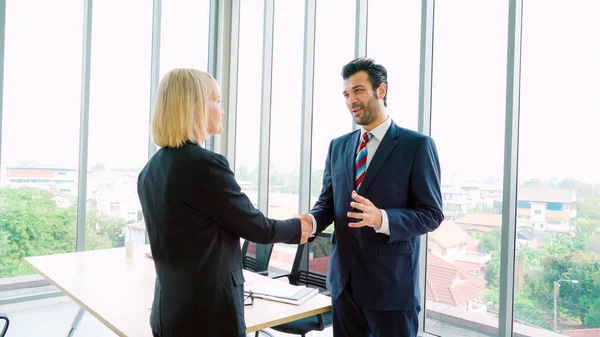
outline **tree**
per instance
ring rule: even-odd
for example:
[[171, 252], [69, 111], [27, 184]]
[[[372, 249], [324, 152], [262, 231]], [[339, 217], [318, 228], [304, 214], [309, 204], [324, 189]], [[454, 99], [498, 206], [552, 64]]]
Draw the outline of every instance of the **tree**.
[[522, 183], [521, 184], [522, 187], [533, 188], [550, 188], [549, 184], [539, 179], [531, 179], [526, 181], [525, 181]]
[[310, 191], [311, 196], [316, 198], [319, 197], [322, 189], [323, 177], [323, 170], [313, 170], [311, 174], [311, 193]]
[[254, 186], [258, 186], [258, 168], [254, 167], [252, 171], [249, 170], [247, 166], [242, 165], [237, 168], [235, 173], [236, 177], [237, 180], [242, 181], [250, 181], [252, 182]]
[[[122, 247], [124, 244], [124, 220], [118, 217], [110, 216], [102, 212], [97, 208], [97, 204], [95, 200], [88, 200], [86, 214], [86, 248], [87, 246], [88, 235], [107, 238], [110, 245], [109, 247]], [[105, 243], [98, 248], [107, 248]], [[91, 236], [88, 240], [94, 240]]]
[[487, 253], [496, 252], [500, 252], [501, 246], [501, 233], [500, 228], [495, 228], [487, 233], [481, 236], [479, 247], [480, 252]]
[[67, 209], [57, 207], [52, 194], [46, 191], [30, 188], [24, 188], [14, 189], [6, 188], [0, 190], [0, 235], [7, 243], [0, 252], [0, 257], [3, 267], [1, 276], [14, 276], [30, 274], [31, 270], [26, 267], [23, 257], [72, 251], [75, 243], [75, 215]]
[[[57, 206], [54, 195], [47, 191], [28, 187], [22, 188], [0, 188], [0, 261], [0, 277], [7, 277], [25, 275], [33, 273], [23, 261], [23, 257], [71, 252], [75, 250], [76, 230], [76, 210], [75, 206], [64, 208]], [[122, 239], [121, 232], [125, 222], [121, 219], [110, 217], [96, 209], [95, 205], [88, 208], [86, 223], [86, 250], [108, 248], [121, 245]]]
[[97, 163], [92, 167], [92, 171], [94, 172], [101, 171], [105, 171], [105, 165], [102, 163]]
[[[499, 287], [500, 269], [501, 238], [501, 233], [500, 228], [494, 228], [493, 230], [481, 236], [478, 251], [485, 253], [490, 253], [491, 257], [486, 267], [486, 271], [485, 278], [490, 288]], [[494, 301], [498, 301], [497, 297]]]

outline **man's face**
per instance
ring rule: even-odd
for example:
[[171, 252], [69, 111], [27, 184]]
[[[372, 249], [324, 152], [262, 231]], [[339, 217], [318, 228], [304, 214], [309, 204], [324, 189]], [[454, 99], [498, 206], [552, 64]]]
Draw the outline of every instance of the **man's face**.
[[357, 125], [365, 126], [370, 124], [380, 115], [380, 104], [377, 92], [373, 90], [372, 86], [369, 80], [368, 73], [364, 71], [359, 71], [344, 81], [343, 86], [343, 96], [344, 94], [346, 104], [354, 119]]

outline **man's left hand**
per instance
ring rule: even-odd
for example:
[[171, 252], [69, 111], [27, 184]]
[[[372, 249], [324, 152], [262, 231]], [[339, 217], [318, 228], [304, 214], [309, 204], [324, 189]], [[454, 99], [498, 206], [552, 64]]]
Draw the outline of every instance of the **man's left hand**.
[[350, 203], [350, 206], [354, 208], [362, 211], [362, 213], [350, 212], [346, 213], [348, 217], [361, 220], [363, 221], [358, 222], [352, 222], [348, 224], [349, 227], [356, 228], [367, 226], [371, 227], [377, 230], [381, 228], [382, 224], [382, 214], [381, 210], [376, 207], [371, 201], [357, 194], [357, 192], [353, 190], [352, 194], [352, 198], [355, 200]]

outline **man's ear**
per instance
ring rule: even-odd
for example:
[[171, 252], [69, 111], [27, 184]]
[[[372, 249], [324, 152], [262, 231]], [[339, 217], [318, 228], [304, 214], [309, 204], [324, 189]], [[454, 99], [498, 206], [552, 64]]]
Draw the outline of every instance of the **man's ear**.
[[385, 83], [381, 83], [377, 90], [377, 96], [379, 99], [383, 99], [387, 94], [387, 86]]

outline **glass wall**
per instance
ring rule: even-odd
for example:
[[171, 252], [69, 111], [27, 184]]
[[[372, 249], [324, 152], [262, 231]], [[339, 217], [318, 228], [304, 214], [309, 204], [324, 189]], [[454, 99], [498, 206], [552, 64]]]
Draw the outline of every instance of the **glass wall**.
[[[515, 276], [514, 325], [533, 325], [569, 336], [577, 329], [600, 327], [600, 239], [598, 232], [600, 226], [600, 165], [596, 159], [596, 146], [600, 141], [597, 129], [600, 106], [597, 95], [600, 90], [600, 44], [596, 32], [600, 31], [600, 24], [596, 18], [600, 15], [600, 5], [595, 1], [583, 0], [570, 2], [568, 6], [558, 1], [525, 0], [523, 10], [523, 32], [521, 106], [519, 137], [518, 195], [517, 212], [517, 238]], [[561, 19], [562, 25], [555, 25], [557, 17]]]
[[[504, 148], [504, 128], [506, 81], [508, 6], [506, 2], [461, 1], [435, 1], [431, 134], [437, 145], [442, 169], [442, 195], [445, 220], [437, 230], [429, 234], [427, 248], [425, 331], [446, 337], [447, 318], [461, 314], [457, 311], [468, 311], [467, 320], [476, 322], [493, 317], [498, 311], [499, 295], [502, 212], [502, 195]], [[434, 319], [443, 312], [443, 319]], [[466, 327], [470, 324], [456, 324]]]
[[76, 231], [76, 205], [78, 194], [78, 167], [81, 64], [83, 3], [76, 1], [55, 3], [35, 1], [8, 1], [6, 11], [3, 106], [1, 125], [2, 129], [0, 176], [0, 279], [34, 273], [23, 261], [23, 257], [75, 251]]
[[[305, 5], [303, 1], [285, 0], [275, 0], [271, 105], [269, 160], [268, 216], [275, 219], [287, 219], [298, 215], [299, 195], [300, 137], [301, 126], [304, 36], [304, 23]], [[271, 267], [291, 271], [292, 264], [296, 249], [294, 245], [275, 244]]]
[[[354, 58], [354, 38], [352, 33], [355, 28], [355, 6], [344, 6], [345, 0], [333, 1], [321, 2], [317, 3], [316, 26], [314, 84], [312, 136], [311, 181], [310, 193], [311, 197], [310, 206], [314, 205], [322, 189], [323, 172], [329, 146], [331, 140], [352, 131], [352, 117], [346, 106], [342, 92], [343, 80], [341, 74], [342, 67]], [[333, 224], [326, 230], [329, 232], [333, 231]]]
[[255, 206], [258, 207], [258, 169], [260, 142], [260, 131], [262, 61], [264, 18], [264, 1], [242, 1], [240, 5], [240, 34], [238, 64], [237, 113], [235, 159], [235, 175], [238, 182]]
[[[160, 77], [170, 70], [177, 68], [193, 68], [206, 71], [208, 64], [208, 54], [209, 20], [210, 1], [180, 0], [175, 1], [162, 1], [161, 22]], [[150, 2], [144, 1], [145, 6], [151, 6]]]
[[[330, 140], [351, 131], [353, 125], [342, 96], [341, 66], [354, 58], [356, 45], [367, 45], [366, 54], [389, 69], [388, 112], [399, 126], [417, 131], [419, 120], [425, 121], [420, 131], [431, 135], [437, 144], [442, 170], [442, 189], [445, 220], [439, 229], [427, 236], [427, 254], [420, 259], [425, 270], [422, 331], [441, 336], [497, 336], [506, 322], [512, 322], [515, 336], [575, 336], [574, 330], [600, 328], [600, 170], [596, 156], [600, 79], [599, 5], [594, 1], [523, 0], [522, 37], [517, 35], [516, 46], [522, 46], [519, 96], [506, 88], [510, 72], [509, 5], [516, 1], [439, 0], [424, 19], [421, 12], [433, 2], [361, 1], [316, 1], [314, 69], [305, 69], [305, 32], [307, 1], [274, 0], [274, 13], [264, 13], [267, 0], [239, 2], [239, 39], [239, 43], [236, 124], [235, 175], [243, 190], [258, 207], [258, 179], [268, 174], [266, 211], [271, 218], [288, 219], [298, 214], [301, 167], [310, 167], [310, 207], [320, 193], [324, 163]], [[151, 74], [162, 75], [174, 67], [193, 67], [206, 71], [210, 55], [220, 55], [216, 68], [228, 62], [228, 53], [208, 51], [210, 36], [218, 49], [224, 42], [209, 24], [210, 11], [217, 1], [162, 1], [161, 12], [149, 1], [95, 1], [92, 16], [89, 123], [87, 151], [80, 151], [80, 122], [82, 91], [83, 1], [52, 2], [28, 0], [6, 2], [3, 95], [0, 153], [0, 279], [32, 274], [22, 257], [74, 251], [77, 234], [77, 201], [86, 199], [85, 249], [119, 247], [128, 239], [145, 243], [145, 230], [136, 193], [137, 174], [148, 158]], [[278, 272], [291, 270], [295, 245], [276, 245], [270, 267]], [[506, 125], [507, 100], [521, 103], [518, 130]], [[260, 149], [262, 113], [270, 114], [270, 143]], [[310, 145], [301, 153], [302, 122], [312, 113]], [[514, 290], [513, 315], [502, 303], [501, 286]], [[507, 157], [506, 136], [518, 132], [518, 153]], [[263, 107], [263, 74], [271, 74], [270, 105]], [[433, 64], [432, 87], [423, 81], [421, 61]], [[274, 15], [272, 51], [264, 39], [270, 14]], [[357, 20], [367, 17], [367, 34], [357, 41]], [[433, 45], [428, 46], [422, 27], [433, 24]], [[159, 67], [152, 70], [152, 47], [159, 48]], [[313, 105], [302, 110], [304, 94], [312, 90]], [[87, 172], [77, 172], [80, 155], [87, 155]], [[86, 195], [78, 195], [80, 174], [85, 174]], [[515, 237], [501, 237], [506, 224], [515, 228]], [[314, 71], [314, 80], [303, 89], [305, 71]], [[417, 111], [431, 92], [431, 110]], [[265, 55], [272, 56], [272, 72], [263, 70]], [[153, 36], [153, 20], [161, 20], [160, 36]], [[222, 11], [216, 16], [218, 23], [229, 22], [222, 17], [238, 11]], [[514, 280], [501, 277], [511, 270], [514, 263]], [[515, 199], [514, 205], [503, 205], [503, 197]], [[510, 257], [507, 265], [500, 264], [502, 253]], [[517, 194], [509, 195], [511, 182], [517, 186]], [[504, 174], [511, 163], [518, 173]], [[420, 86], [426, 94], [419, 98]], [[512, 259], [511, 242], [516, 248]]]
[[88, 151], [86, 230], [86, 250], [124, 246], [124, 240], [132, 240], [145, 245], [144, 225], [141, 216], [141, 208], [137, 194], [137, 179], [139, 172], [147, 162], [148, 145], [150, 92], [147, 81], [150, 77], [150, 62], [152, 34], [152, 4], [146, 1], [136, 1], [124, 3], [117, 1], [102, 1], [94, 4], [92, 23], [92, 38], [90, 82], [89, 144]]
[[421, 1], [407, 1], [379, 0], [368, 2], [367, 56], [385, 67], [388, 72], [388, 83], [387, 112], [398, 126], [417, 131], [418, 125], [419, 73], [421, 13]]

